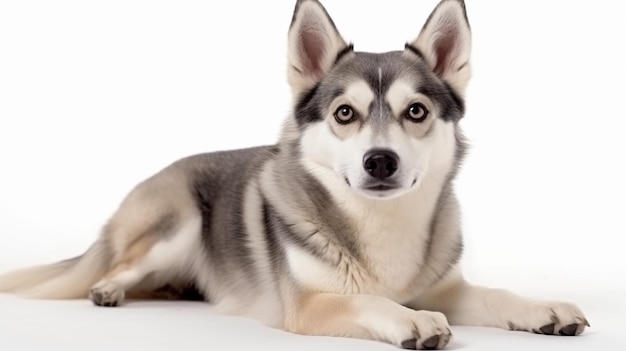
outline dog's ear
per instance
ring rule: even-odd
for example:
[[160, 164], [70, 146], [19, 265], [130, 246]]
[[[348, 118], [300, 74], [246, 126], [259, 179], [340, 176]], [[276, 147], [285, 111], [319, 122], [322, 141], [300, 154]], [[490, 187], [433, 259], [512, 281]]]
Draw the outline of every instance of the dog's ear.
[[309, 90], [326, 76], [335, 63], [340, 53], [344, 52], [350, 48], [338, 32], [332, 20], [322, 5], [316, 0], [298, 0], [294, 12], [288, 38], [288, 79], [295, 97]]
[[459, 94], [463, 95], [471, 74], [470, 69], [471, 34], [466, 12], [464, 0], [442, 0], [429, 17], [417, 39], [408, 48], [416, 48], [423, 55], [435, 74], [452, 86]]

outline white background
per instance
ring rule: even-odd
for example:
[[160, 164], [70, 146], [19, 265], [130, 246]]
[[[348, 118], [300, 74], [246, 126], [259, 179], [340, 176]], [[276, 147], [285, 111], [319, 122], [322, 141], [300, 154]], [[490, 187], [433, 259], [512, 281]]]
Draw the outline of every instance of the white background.
[[[286, 37], [294, 1], [3, 1], [0, 8], [0, 272], [27, 265], [50, 262], [82, 253], [128, 191], [137, 183], [180, 157], [195, 153], [273, 143], [290, 108], [290, 95], [286, 80]], [[624, 248], [626, 200], [625, 133], [626, 28], [622, 2], [560, 1], [466, 1], [473, 32], [473, 77], [467, 95], [467, 113], [462, 125], [473, 146], [457, 182], [464, 213], [466, 249], [463, 261], [467, 277], [475, 282], [512, 289], [530, 296], [578, 302], [594, 326], [579, 338], [558, 338], [480, 328], [455, 328], [450, 349], [549, 349], [587, 350], [618, 345], [617, 334], [623, 324], [626, 267]], [[252, 321], [216, 316], [207, 304], [140, 302], [115, 310], [95, 309], [86, 301], [63, 302], [29, 301], [0, 296], [0, 350], [86, 350], [182, 348], [190, 350], [247, 349], [396, 349], [376, 342], [296, 336], [265, 328]], [[325, 4], [342, 33], [360, 51], [397, 50], [416, 36], [437, 1], [397, 0], [373, 1], [326, 0]]]

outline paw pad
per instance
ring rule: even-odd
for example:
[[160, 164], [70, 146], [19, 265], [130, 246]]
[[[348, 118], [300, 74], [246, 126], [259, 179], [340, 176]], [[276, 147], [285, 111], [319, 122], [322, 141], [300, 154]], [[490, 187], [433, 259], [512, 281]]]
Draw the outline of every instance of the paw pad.
[[572, 336], [579, 335], [584, 330], [584, 326], [583, 324], [579, 324], [573, 323], [575, 324], [570, 324], [560, 329], [558, 333], [563, 336]]
[[439, 344], [440, 338], [440, 336], [439, 335], [435, 335], [425, 340], [422, 344], [424, 349], [428, 350], [432, 350], [436, 349]]
[[108, 307], [115, 307], [119, 306], [124, 297], [124, 292], [116, 289], [107, 289], [107, 287], [93, 287], [90, 292], [89, 297], [95, 305], [99, 306]]
[[538, 334], [553, 335], [554, 333], [555, 327], [555, 323], [551, 323], [551, 324], [544, 325], [543, 327], [539, 328], [539, 330], [534, 330], [532, 331]]

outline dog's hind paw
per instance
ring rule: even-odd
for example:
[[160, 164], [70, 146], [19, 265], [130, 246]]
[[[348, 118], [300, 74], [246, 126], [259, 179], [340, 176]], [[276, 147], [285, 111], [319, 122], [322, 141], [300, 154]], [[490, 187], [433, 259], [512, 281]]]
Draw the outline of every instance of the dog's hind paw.
[[121, 287], [114, 283], [110, 282], [99, 282], [90, 290], [89, 297], [92, 302], [96, 305], [106, 307], [116, 307], [120, 305], [124, 299], [125, 295], [124, 291]]

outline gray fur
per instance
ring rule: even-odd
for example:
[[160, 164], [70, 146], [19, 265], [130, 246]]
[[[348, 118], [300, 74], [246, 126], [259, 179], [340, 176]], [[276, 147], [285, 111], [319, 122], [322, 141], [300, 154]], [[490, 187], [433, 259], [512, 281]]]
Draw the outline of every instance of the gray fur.
[[[384, 132], [384, 126], [392, 120], [389, 106], [383, 99], [391, 84], [400, 77], [415, 79], [416, 83], [415, 90], [429, 97], [438, 103], [443, 112], [440, 117], [447, 121], [457, 121], [461, 119], [464, 113], [464, 103], [461, 97], [445, 82], [439, 79], [428, 66], [424, 59], [415, 55], [404, 55], [404, 53], [412, 51], [408, 50], [391, 52], [381, 54], [360, 52], [356, 52], [348, 58], [342, 59], [331, 71], [327, 77], [304, 96], [295, 107], [295, 117], [302, 129], [306, 128], [307, 124], [321, 121], [323, 112], [332, 101], [339, 95], [343, 93], [345, 82], [357, 79], [364, 79], [377, 94], [377, 98], [371, 105], [369, 118], [373, 124], [378, 125], [376, 129]], [[379, 69], [382, 73], [382, 82], [379, 78]]]
[[[345, 217], [337, 206], [324, 185], [306, 171], [299, 162], [296, 162], [300, 157], [297, 145], [291, 145], [282, 148], [282, 152], [277, 159], [275, 176], [288, 192], [282, 192], [283, 196], [297, 206], [294, 210], [300, 212], [315, 229], [302, 233], [296, 232], [292, 229], [286, 230], [281, 235], [290, 236], [296, 236], [302, 243], [310, 242], [313, 235], [322, 236], [333, 235], [329, 237], [324, 237], [325, 243], [332, 243], [339, 246], [355, 259], [361, 258], [358, 245], [358, 234], [355, 228], [345, 221]], [[323, 252], [327, 247], [307, 247], [310, 251], [319, 257], [324, 258]]]
[[[0, 277], [0, 290], [34, 297], [67, 298], [89, 295], [96, 305], [119, 306], [127, 296], [204, 299], [229, 312], [250, 316], [297, 333], [361, 337], [386, 341], [408, 348], [442, 348], [451, 337], [445, 315], [462, 323], [575, 335], [581, 333], [588, 322], [572, 305], [539, 306], [507, 293], [488, 291], [466, 285], [456, 268], [463, 250], [459, 206], [453, 184], [468, 147], [458, 124], [465, 112], [463, 93], [468, 76], [469, 28], [463, 0], [443, 0], [435, 11], [448, 11], [429, 16], [425, 34], [401, 51], [382, 53], [355, 52], [342, 40], [326, 10], [315, 0], [298, 0], [290, 28], [289, 76], [295, 98], [293, 112], [286, 122], [278, 144], [196, 155], [179, 160], [143, 182], [130, 193], [102, 231], [101, 237], [84, 255], [52, 265], [32, 268]], [[394, 159], [388, 183], [395, 189], [373, 189], [374, 196], [351, 184], [341, 167], [364, 173], [362, 161], [367, 152], [380, 147], [375, 138], [390, 142], [384, 147], [398, 155], [398, 168]], [[335, 121], [330, 110], [337, 107], [335, 101], [359, 105], [358, 121]], [[438, 119], [413, 118], [405, 113], [415, 101], [435, 108]], [[509, 304], [535, 309], [535, 320], [504, 311]], [[569, 316], [566, 324], [546, 328], [545, 314]], [[366, 174], [364, 178], [352, 177], [363, 184], [382, 181]], [[356, 103], [344, 94], [362, 94]], [[434, 17], [443, 25], [427, 28]], [[360, 124], [350, 129], [339, 129], [352, 122]], [[399, 177], [404, 163], [408, 171]], [[400, 305], [428, 311], [412, 311]], [[392, 136], [403, 140], [394, 145]]]
[[254, 283], [258, 279], [250, 251], [246, 243], [248, 233], [243, 226], [242, 209], [243, 195], [246, 187], [259, 172], [265, 162], [276, 155], [277, 149], [274, 145], [234, 151], [197, 155], [182, 161], [181, 166], [187, 168], [188, 176], [191, 180], [189, 190], [193, 196], [202, 215], [202, 241], [209, 261], [217, 276], [227, 280], [229, 275], [238, 272]]
[[[363, 78], [377, 95], [370, 106], [367, 121], [377, 133], [384, 134], [388, 125], [396, 122], [384, 97], [392, 83], [400, 77], [415, 81], [415, 91], [429, 96], [443, 112], [439, 117], [447, 122], [456, 124], [464, 112], [462, 99], [443, 81], [437, 77], [421, 55], [407, 55], [406, 50], [378, 54], [359, 52], [344, 55], [334, 65], [326, 77], [296, 101], [292, 118], [298, 123], [300, 135], [290, 140], [283, 140], [277, 145], [196, 155], [178, 161], [138, 186], [129, 197], [143, 199], [165, 190], [159, 201], [158, 215], [130, 241], [130, 245], [149, 237], [166, 240], [182, 226], [189, 213], [196, 212], [202, 216], [201, 236], [203, 253], [206, 257], [207, 269], [214, 280], [206, 287], [190, 272], [182, 279], [164, 282], [157, 290], [163, 287], [180, 290], [187, 286], [197, 287], [209, 301], [217, 297], [213, 292], [222, 289], [215, 286], [223, 286], [232, 292], [241, 289], [251, 291], [266, 278], [258, 269], [250, 244], [250, 234], [245, 227], [244, 196], [249, 187], [254, 185], [255, 191], [263, 200], [261, 205], [254, 210], [262, 213], [265, 240], [275, 272], [283, 271], [285, 246], [292, 245], [300, 247], [323, 261], [336, 266], [341, 261], [353, 262], [365, 267], [369, 264], [360, 241], [358, 224], [349, 222], [325, 185], [302, 167], [299, 138], [309, 125], [323, 122], [322, 116], [334, 98], [343, 93], [347, 82]], [[456, 228], [458, 220], [457, 207], [452, 188], [452, 181], [461, 162], [465, 147], [461, 133], [457, 126], [457, 156], [454, 169], [447, 177], [433, 214], [428, 243], [424, 246], [421, 282], [423, 289], [435, 283], [459, 260], [462, 246], [460, 231]], [[107, 254], [106, 267], [115, 266], [111, 237], [124, 228], [115, 218], [103, 229], [104, 242], [97, 249]], [[269, 167], [278, 189], [265, 189], [259, 185], [259, 176]], [[196, 209], [174, 208], [166, 196], [173, 196], [179, 201], [191, 199]], [[279, 192], [278, 197], [290, 206], [289, 213], [282, 213], [271, 199], [276, 197], [275, 191]], [[294, 17], [303, 2], [316, 0], [299, 0], [296, 5]], [[289, 218], [296, 218], [306, 223], [292, 223]], [[168, 176], [180, 183], [171, 185]], [[335, 29], [332, 21], [324, 9], [325, 16]], [[454, 232], [441, 234], [440, 231], [449, 231], [452, 226]]]

